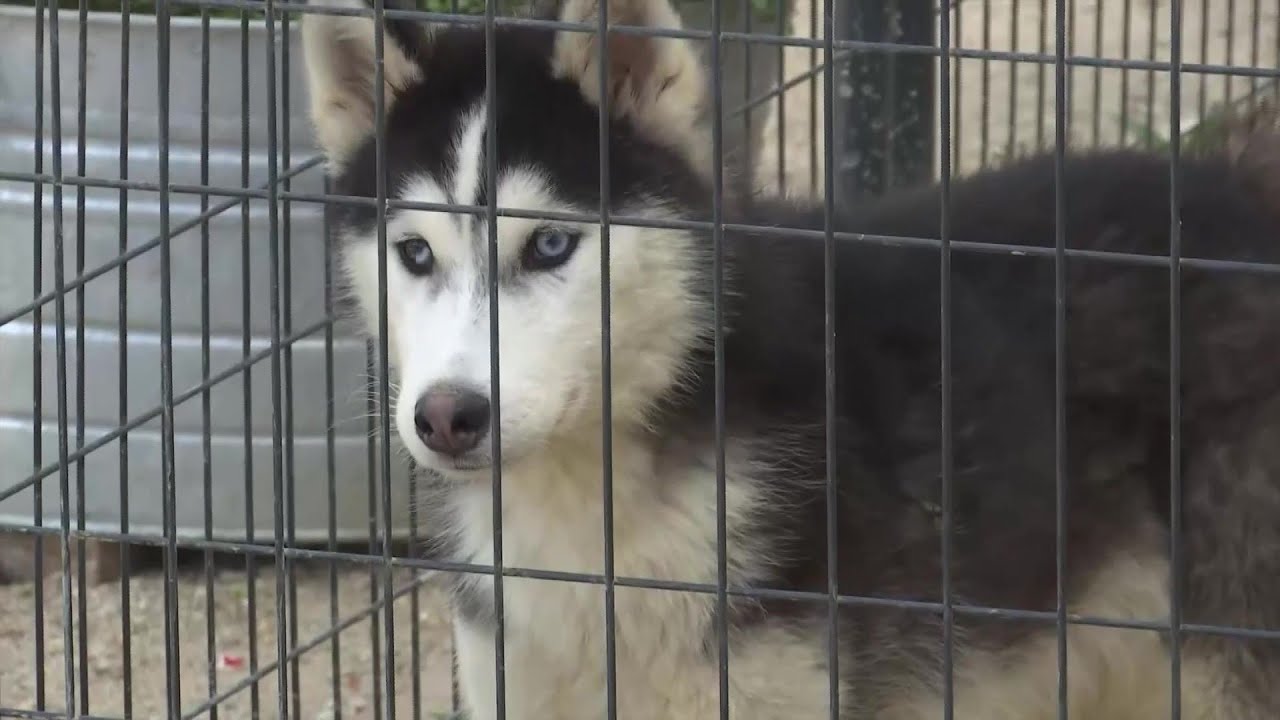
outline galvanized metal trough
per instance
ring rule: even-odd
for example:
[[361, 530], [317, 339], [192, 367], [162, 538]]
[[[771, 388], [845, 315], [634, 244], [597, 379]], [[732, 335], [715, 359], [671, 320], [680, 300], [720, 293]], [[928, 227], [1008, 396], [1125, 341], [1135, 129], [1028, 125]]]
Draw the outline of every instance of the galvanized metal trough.
[[[212, 537], [236, 541], [273, 537], [273, 463], [268, 202], [264, 198], [243, 202], [233, 192], [243, 187], [265, 190], [268, 166], [266, 32], [260, 18], [243, 35], [239, 21], [215, 19], [208, 24], [208, 153], [202, 152], [202, 26], [199, 18], [171, 18], [169, 204], [171, 239], [172, 326], [175, 447], [177, 534], [187, 539], [206, 535], [206, 508]], [[73, 528], [81, 500], [86, 530], [104, 532], [161, 533], [162, 528], [160, 271], [159, 114], [157, 24], [153, 15], [132, 15], [126, 66], [122, 49], [123, 22], [117, 13], [90, 13], [85, 28], [84, 168], [78, 168], [80, 24], [76, 12], [58, 12], [61, 171], [70, 181], [61, 186], [66, 284], [81, 276], [76, 249], [83, 241], [83, 271], [95, 276], [83, 285], [83, 316], [78, 315], [78, 289], [65, 293], [67, 449], [101, 444], [68, 470]], [[50, 297], [41, 306], [39, 336], [34, 313], [21, 311], [55, 290], [54, 186], [21, 179], [23, 174], [53, 173], [55, 93], [46, 16], [42, 98], [38, 98], [36, 14], [32, 7], [0, 6], [0, 384], [0, 527], [59, 523], [60, 476], [56, 469], [41, 480], [39, 508], [31, 478], [59, 463], [57, 305]], [[328, 540], [331, 505], [338, 540], [367, 539], [382, 502], [370, 498], [384, 483], [369, 476], [377, 465], [369, 440], [365, 343], [346, 324], [337, 324], [329, 356], [323, 327], [329, 314], [322, 207], [317, 203], [281, 202], [278, 240], [287, 254], [288, 313], [282, 335], [289, 348], [283, 397], [285, 508], [300, 542]], [[302, 60], [295, 18], [288, 37], [276, 31], [277, 67], [284, 67], [283, 47], [288, 43], [288, 74], [278, 78], [279, 141], [289, 137], [289, 158], [280, 146], [277, 165], [294, 192], [322, 193], [323, 179], [306, 118]], [[407, 530], [408, 489], [405, 462], [396, 456], [391, 481], [394, 535]], [[184, 191], [200, 185], [233, 189], [223, 195]], [[152, 187], [121, 191], [120, 178]], [[88, 187], [74, 176], [115, 181]], [[123, 456], [119, 428], [132, 425]], [[118, 260], [126, 251], [139, 253], [121, 267]], [[121, 115], [127, 109], [127, 137], [121, 137]], [[208, 418], [203, 411], [203, 386], [208, 386]], [[205, 501], [205, 476], [211, 480], [210, 503]], [[81, 190], [84, 214], [76, 214]]]

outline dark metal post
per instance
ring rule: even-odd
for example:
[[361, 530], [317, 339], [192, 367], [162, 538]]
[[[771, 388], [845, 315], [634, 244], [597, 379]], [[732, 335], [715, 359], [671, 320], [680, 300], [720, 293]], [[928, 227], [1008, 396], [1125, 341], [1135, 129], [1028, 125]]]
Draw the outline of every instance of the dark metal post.
[[[935, 57], [926, 54], [856, 49], [845, 62], [837, 63], [834, 87], [834, 153], [836, 190], [840, 199], [879, 193], [893, 187], [931, 179], [935, 154]], [[930, 0], [841, 0], [835, 25], [846, 40], [922, 46], [935, 46], [936, 5]]]

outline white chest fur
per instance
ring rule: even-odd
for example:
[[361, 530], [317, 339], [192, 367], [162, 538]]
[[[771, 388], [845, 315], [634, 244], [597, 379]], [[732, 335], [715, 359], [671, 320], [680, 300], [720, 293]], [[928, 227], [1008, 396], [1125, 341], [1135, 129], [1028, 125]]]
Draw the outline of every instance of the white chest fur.
[[[507, 576], [503, 582], [505, 716], [514, 720], [596, 718], [605, 717], [607, 678], [606, 588], [599, 584]], [[715, 642], [715, 594], [617, 586], [614, 628], [618, 717], [626, 720], [719, 717], [719, 667]], [[714, 584], [717, 573], [715, 465], [701, 458], [666, 469], [639, 448], [614, 447], [614, 559], [616, 576], [662, 581]], [[516, 468], [503, 476], [503, 563], [505, 567], [602, 575], [605, 551], [600, 461], [589, 453], [560, 461]], [[830, 717], [821, 630], [763, 624], [732, 637], [728, 667], [733, 717], [754, 719]], [[748, 463], [734, 461], [731, 452], [725, 503], [729, 537], [727, 559], [730, 584], [748, 583], [765, 575], [769, 561], [766, 548], [751, 539], [752, 516], [766, 500], [750, 479]], [[492, 623], [460, 619], [456, 622], [460, 687], [472, 720], [496, 718], [496, 661]], [[482, 565], [494, 562], [491, 491], [486, 485], [462, 489], [452, 502], [461, 558]], [[494, 597], [491, 577], [473, 574], [467, 581], [484, 597]]]

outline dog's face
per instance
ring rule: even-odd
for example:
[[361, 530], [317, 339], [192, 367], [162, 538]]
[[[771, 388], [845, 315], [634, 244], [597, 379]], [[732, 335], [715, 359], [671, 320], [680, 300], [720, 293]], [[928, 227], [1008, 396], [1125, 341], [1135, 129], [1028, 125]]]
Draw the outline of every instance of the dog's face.
[[[504, 464], [512, 464], [554, 443], [598, 443], [604, 398], [602, 314], [603, 244], [598, 223], [499, 216], [492, 232], [483, 207], [472, 213], [391, 208], [385, 215], [387, 343], [398, 378], [393, 414], [399, 436], [419, 464], [456, 477], [481, 472], [492, 464], [491, 435], [498, 417]], [[384, 43], [386, 196], [403, 201], [484, 206], [494, 188], [497, 208], [530, 212], [599, 215], [600, 187], [598, 46], [594, 34], [534, 29], [498, 29], [493, 116], [486, 101], [484, 34], [477, 28], [439, 28], [434, 33], [407, 21], [388, 21]], [[660, 220], [688, 216], [691, 198], [701, 198], [707, 157], [697, 126], [704, 81], [694, 53], [683, 41], [610, 35], [609, 202], [611, 214]], [[707, 249], [687, 232], [611, 224], [608, 261], [611, 343], [611, 405], [615, 422], [643, 424], [656, 401], [679, 385], [691, 351], [707, 335], [707, 293], [699, 286]], [[367, 17], [310, 15], [303, 22], [313, 120], [338, 194], [374, 197], [376, 185], [374, 23]], [[380, 321], [379, 228], [374, 208], [350, 205], [333, 213], [348, 283], [374, 336]], [[620, 24], [679, 26], [666, 0], [625, 0], [610, 11]], [[561, 19], [596, 23], [593, 0], [570, 0]], [[491, 295], [496, 290], [498, 388], [491, 388]], [[358, 0], [326, 0], [326, 4], [359, 7]], [[489, 159], [491, 127], [497, 152]]]

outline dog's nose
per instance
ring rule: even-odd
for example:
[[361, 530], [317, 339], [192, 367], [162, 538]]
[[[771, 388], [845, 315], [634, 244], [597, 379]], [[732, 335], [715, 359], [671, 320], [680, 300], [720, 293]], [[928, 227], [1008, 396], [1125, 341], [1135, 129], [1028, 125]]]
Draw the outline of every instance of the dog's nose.
[[474, 391], [453, 387], [443, 387], [430, 390], [418, 401], [415, 410], [415, 424], [418, 435], [427, 447], [436, 452], [451, 456], [459, 456], [475, 448], [486, 433], [490, 420], [490, 403], [487, 397]]

